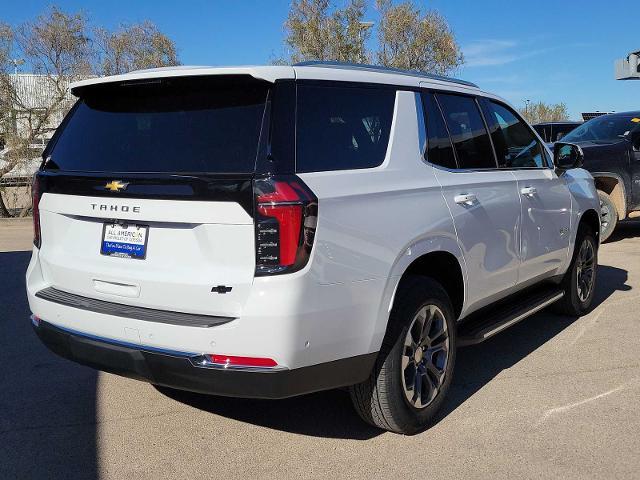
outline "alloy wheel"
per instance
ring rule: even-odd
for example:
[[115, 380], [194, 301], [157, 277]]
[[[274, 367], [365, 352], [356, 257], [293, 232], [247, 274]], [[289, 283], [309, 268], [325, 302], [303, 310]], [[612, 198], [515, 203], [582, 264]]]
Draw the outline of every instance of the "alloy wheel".
[[449, 356], [450, 344], [447, 323], [442, 310], [434, 305], [425, 305], [417, 312], [412, 321], [405, 337], [401, 361], [402, 379], [404, 393], [407, 400], [413, 407], [420, 409], [427, 407], [436, 397], [444, 382]]
[[592, 292], [594, 286], [595, 272], [595, 248], [592, 242], [591, 242], [586, 239], [581, 244], [577, 259], [577, 273], [576, 277], [578, 298], [582, 303], [586, 302]]

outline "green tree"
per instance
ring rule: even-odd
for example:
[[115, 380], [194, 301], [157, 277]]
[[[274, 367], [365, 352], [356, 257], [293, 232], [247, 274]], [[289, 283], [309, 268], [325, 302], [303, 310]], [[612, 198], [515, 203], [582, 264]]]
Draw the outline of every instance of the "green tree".
[[294, 0], [285, 23], [285, 44], [289, 50], [288, 59], [279, 59], [277, 63], [296, 62], [304, 60], [328, 60], [367, 63], [373, 62], [381, 65], [440, 74], [446, 74], [463, 64], [463, 57], [454, 35], [445, 18], [434, 10], [422, 11], [411, 0], [395, 5], [389, 0], [376, 0], [375, 6], [380, 16], [375, 44], [368, 49], [371, 32], [371, 22], [364, 22], [367, 9], [366, 0], [350, 0], [341, 7], [333, 7], [330, 0]]
[[566, 104], [562, 103], [552, 104], [547, 104], [541, 101], [536, 103], [527, 103], [526, 105], [519, 109], [520, 114], [531, 124], [543, 122], [560, 121], [568, 120], [569, 116]]

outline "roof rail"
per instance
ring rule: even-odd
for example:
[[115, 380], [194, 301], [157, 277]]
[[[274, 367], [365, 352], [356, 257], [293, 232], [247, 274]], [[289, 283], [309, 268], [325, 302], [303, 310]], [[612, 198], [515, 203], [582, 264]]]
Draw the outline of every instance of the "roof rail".
[[427, 73], [415, 70], [409, 70], [375, 65], [334, 61], [304, 61], [293, 64], [294, 67], [311, 67], [334, 68], [349, 70], [363, 70], [384, 73], [391, 73], [409, 76], [418, 77], [446, 82], [454, 83], [471, 87], [480, 88], [476, 84], [467, 81], [439, 75]]

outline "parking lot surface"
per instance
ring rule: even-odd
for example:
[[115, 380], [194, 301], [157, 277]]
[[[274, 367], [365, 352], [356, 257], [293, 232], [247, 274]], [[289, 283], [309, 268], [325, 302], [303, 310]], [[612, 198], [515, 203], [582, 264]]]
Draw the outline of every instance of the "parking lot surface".
[[306, 478], [510, 478], [640, 478], [640, 256], [640, 222], [622, 224], [611, 241], [601, 247], [595, 310], [580, 319], [557, 316], [545, 310], [481, 345], [460, 349], [453, 387], [436, 424], [426, 432], [409, 438], [379, 431], [364, 425], [353, 411], [346, 391], [331, 391], [283, 401], [263, 401], [221, 398], [157, 389], [148, 384], [93, 371], [55, 356], [40, 344], [30, 328], [23, 276], [30, 256], [31, 227], [28, 222], [2, 222], [0, 230], [0, 478], [102, 478], [106, 479], [213, 478], [219, 479]]

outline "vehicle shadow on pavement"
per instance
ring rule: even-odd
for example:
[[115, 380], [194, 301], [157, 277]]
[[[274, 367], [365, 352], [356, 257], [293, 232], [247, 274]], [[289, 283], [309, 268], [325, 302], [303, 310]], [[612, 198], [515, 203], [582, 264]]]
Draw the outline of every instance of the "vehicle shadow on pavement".
[[[436, 423], [444, 418], [504, 370], [511, 367], [559, 334], [573, 323], [579, 321], [579, 317], [570, 317], [558, 315], [548, 309], [526, 319], [483, 343], [473, 346], [458, 349], [455, 374], [451, 389], [442, 409], [437, 416]], [[599, 264], [597, 285], [594, 299], [593, 308], [597, 307], [615, 292], [632, 290], [627, 283], [628, 274], [626, 270]], [[508, 402], [508, 399], [500, 398], [500, 402]]]
[[620, 222], [612, 234], [606, 242], [606, 244], [614, 243], [623, 240], [630, 238], [634, 238], [640, 236], [640, 221], [636, 220], [625, 220], [627, 221]]
[[367, 440], [382, 434], [383, 432], [364, 423], [356, 413], [346, 390], [331, 390], [283, 400], [261, 400], [218, 397], [157, 387], [160, 392], [175, 400], [207, 412], [244, 422], [272, 429], [314, 437], [341, 439]]
[[0, 253], [0, 478], [40, 479], [61, 478], [97, 478], [96, 405], [97, 372], [57, 357], [43, 346], [32, 331], [29, 319], [30, 313], [25, 293], [25, 272], [32, 252]]
[[[208, 396], [158, 387], [159, 391], [173, 399], [205, 411], [240, 421], [273, 429], [311, 436], [365, 440], [383, 433], [363, 423], [353, 409], [347, 392], [339, 390], [318, 393], [296, 398], [276, 401], [240, 399]], [[512, 366], [557, 335], [578, 319], [560, 316], [546, 311], [533, 316], [483, 344], [458, 350], [458, 356], [455, 377], [450, 393], [436, 422], [444, 418], [501, 372]], [[626, 285], [627, 271], [600, 264], [598, 272], [599, 278], [593, 306], [601, 304], [616, 291], [631, 289]]]

